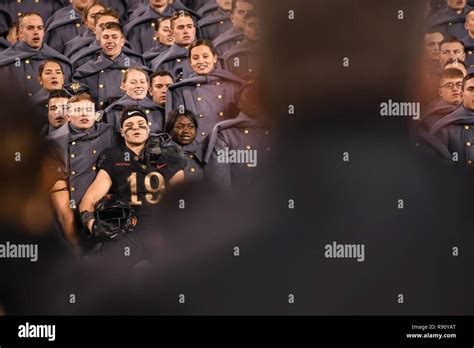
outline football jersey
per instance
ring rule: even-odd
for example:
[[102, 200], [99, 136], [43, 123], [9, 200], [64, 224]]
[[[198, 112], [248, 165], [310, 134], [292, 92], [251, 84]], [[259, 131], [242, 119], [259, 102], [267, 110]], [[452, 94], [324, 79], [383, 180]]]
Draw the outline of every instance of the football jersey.
[[150, 215], [150, 208], [159, 203], [164, 195], [168, 181], [179, 171], [183, 169], [179, 164], [161, 163], [151, 165], [147, 165], [129, 148], [124, 145], [118, 148], [110, 148], [104, 151], [99, 158], [98, 167], [106, 171], [112, 180], [112, 185], [109, 193], [115, 196], [119, 199], [130, 204], [134, 211], [140, 223], [140, 219]]

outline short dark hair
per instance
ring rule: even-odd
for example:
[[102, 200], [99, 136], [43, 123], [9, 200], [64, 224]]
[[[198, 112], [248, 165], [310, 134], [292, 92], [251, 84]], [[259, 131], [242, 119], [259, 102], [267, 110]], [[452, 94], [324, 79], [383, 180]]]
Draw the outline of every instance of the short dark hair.
[[120, 14], [116, 11], [110, 8], [105, 8], [105, 9], [99, 12], [94, 19], [94, 26], [97, 25], [98, 20], [102, 17], [105, 16], [110, 16], [115, 18], [118, 20], [120, 20]]
[[469, 82], [469, 80], [474, 78], [474, 73], [470, 73], [466, 75], [463, 80], [462, 90], [464, 91], [465, 85], [468, 80]]
[[60, 62], [56, 61], [57, 60], [47, 59], [49, 60], [45, 60], [40, 64], [38, 72], [38, 75], [40, 78], [45, 68], [46, 64], [50, 63], [54, 63], [58, 64], [60, 68], [63, 75], [64, 75], [64, 71], [62, 66], [61, 66]]
[[459, 78], [463, 79], [464, 77], [463, 73], [458, 69], [454, 68], [450, 68], [445, 70], [444, 70], [441, 75], [440, 80], [445, 79]]
[[173, 110], [169, 113], [165, 128], [165, 131], [170, 134], [179, 117], [183, 116], [187, 118], [194, 124], [195, 128], [198, 128], [198, 122], [196, 117], [192, 111], [186, 109], [182, 112], [181, 113], [179, 109], [175, 109], [177, 110]]
[[160, 70], [153, 73], [150, 78], [150, 84], [152, 83], [154, 78], [158, 76], [169, 76], [172, 80], [174, 83], [174, 79], [171, 73], [167, 71], [161, 70]]
[[18, 28], [20, 28], [22, 22], [25, 18], [31, 16], [35, 16], [33, 15], [40, 17], [43, 21], [43, 19], [40, 13], [35, 11], [31, 11], [33, 12], [27, 12], [20, 16], [18, 20]]
[[217, 54], [217, 52], [213, 44], [210, 40], [204, 39], [199, 39], [191, 44], [188, 51], [188, 56], [190, 59], [191, 55], [191, 51], [196, 47], [204, 45], [205, 46], [209, 47], [210, 50], [215, 57]]
[[462, 46], [464, 50], [465, 46], [464, 42], [460, 40], [453, 36], [452, 36], [444, 38], [440, 43], [439, 45], [440, 49], [442, 45], [448, 43], [458, 43], [462, 45]]
[[48, 97], [48, 101], [55, 98], [64, 98], [69, 99], [70, 97], [67, 92], [61, 89], [62, 90], [54, 90], [50, 92]]
[[124, 123], [127, 119], [135, 116], [139, 116], [145, 119], [148, 125], [148, 118], [144, 110], [139, 107], [135, 106], [130, 106], [123, 109], [122, 114], [120, 120], [120, 125], [122, 129]]
[[118, 23], [112, 22], [108, 22], [104, 24], [102, 28], [102, 31], [109, 30], [113, 30], [120, 31], [123, 37], [124, 35], [124, 33], [122, 25]]
[[243, 2], [252, 3], [250, 4], [255, 5], [255, 1], [253, 0], [232, 0], [232, 7], [231, 12], [232, 14], [235, 10], [237, 6], [237, 3], [239, 2]]

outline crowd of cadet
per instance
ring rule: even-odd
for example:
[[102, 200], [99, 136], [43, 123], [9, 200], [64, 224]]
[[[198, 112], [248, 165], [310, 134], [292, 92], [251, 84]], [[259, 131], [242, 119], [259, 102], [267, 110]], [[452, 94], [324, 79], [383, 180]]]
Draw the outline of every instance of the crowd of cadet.
[[422, 81], [420, 90], [421, 104], [421, 116], [416, 125], [414, 134], [416, 146], [424, 152], [441, 159], [450, 164], [470, 166], [474, 163], [474, 37], [474, 0], [432, 0], [427, 2], [429, 9], [426, 21], [426, 29], [424, 37], [424, 50], [422, 62]]
[[[219, 189], [230, 191], [255, 179], [256, 163], [245, 162], [252, 156], [229, 157], [229, 151], [257, 151], [261, 159], [271, 152], [270, 129], [254, 87], [252, 93], [242, 93], [245, 89], [254, 86], [259, 79], [260, 70], [262, 30], [256, 0], [70, 0], [5, 0], [0, 5], [0, 77], [16, 86], [15, 90], [30, 100], [35, 115], [42, 115], [43, 127], [37, 131], [43, 135], [58, 171], [57, 181], [51, 189], [52, 202], [63, 230], [70, 231], [80, 227], [79, 209], [82, 199], [100, 171], [99, 158], [105, 149], [124, 146], [124, 123], [131, 114], [145, 119], [150, 136], [167, 134], [171, 142], [179, 148], [186, 162], [181, 171], [184, 182], [211, 182]], [[135, 193], [130, 183], [131, 202]], [[218, 160], [224, 150], [227, 156]], [[75, 236], [67, 236], [73, 244]], [[72, 210], [75, 221], [69, 219]]]

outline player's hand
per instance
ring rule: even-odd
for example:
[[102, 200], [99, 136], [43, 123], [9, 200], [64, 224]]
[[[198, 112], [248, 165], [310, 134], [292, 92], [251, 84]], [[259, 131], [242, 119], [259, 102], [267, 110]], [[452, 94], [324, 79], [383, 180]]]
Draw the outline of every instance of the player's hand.
[[92, 219], [87, 222], [87, 227], [88, 231], [92, 234], [94, 234], [93, 231], [93, 226], [95, 222], [95, 219]]

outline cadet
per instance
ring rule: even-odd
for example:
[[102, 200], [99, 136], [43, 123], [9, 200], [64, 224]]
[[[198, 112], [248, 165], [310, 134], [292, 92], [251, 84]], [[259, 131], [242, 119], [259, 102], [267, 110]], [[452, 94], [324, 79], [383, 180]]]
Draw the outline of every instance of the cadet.
[[459, 39], [466, 37], [466, 31], [464, 25], [466, 15], [470, 8], [469, 6], [466, 6], [466, 0], [447, 0], [447, 5], [441, 9], [428, 19], [427, 27], [432, 30], [438, 31], [443, 34], [444, 37], [453, 36]]
[[442, 118], [433, 125], [430, 132], [438, 137], [448, 149], [451, 154], [455, 154], [455, 162], [462, 164], [472, 165], [474, 160], [474, 146], [472, 146], [474, 139], [474, 74], [469, 74], [464, 78], [462, 87], [463, 97], [463, 101], [461, 106], [453, 112]]
[[64, 74], [61, 65], [57, 61], [53, 60], [46, 60], [41, 63], [39, 68], [39, 72], [38, 76], [39, 82], [43, 89], [38, 90], [31, 98], [32, 102], [36, 105], [39, 106], [40, 110], [46, 110], [48, 107], [47, 101], [49, 97], [50, 92], [54, 90], [59, 90], [63, 89], [64, 85]]
[[[67, 188], [69, 192], [70, 202], [63, 202], [75, 211], [76, 217], [75, 221], [79, 231], [81, 226], [77, 210], [84, 194], [95, 178], [97, 173], [97, 159], [101, 152], [107, 148], [117, 146], [116, 136], [112, 126], [102, 123], [95, 123], [96, 116], [93, 99], [89, 94], [81, 94], [71, 98], [68, 102], [67, 111], [69, 122], [49, 134], [46, 138], [51, 156], [55, 160], [61, 164], [61, 170], [66, 178]], [[83, 240], [87, 240], [90, 236], [82, 234]]]
[[258, 174], [262, 172], [259, 168], [265, 167], [269, 163], [268, 158], [271, 154], [272, 146], [268, 121], [265, 116], [255, 84], [249, 84], [243, 90], [240, 97], [241, 113], [234, 119], [223, 121], [215, 126], [210, 137], [204, 160], [207, 165], [206, 180], [208, 180], [216, 187], [223, 190], [232, 190], [254, 184], [257, 179], [266, 180]]
[[63, 6], [59, 0], [3, 0], [1, 6], [0, 4], [2, 10], [8, 13], [12, 21], [17, 21], [23, 14], [31, 12], [37, 12], [43, 18], [48, 18], [52, 16], [56, 11], [60, 10]]
[[45, 60], [50, 59], [58, 61], [61, 65], [64, 75], [64, 81], [69, 81], [71, 77], [71, 68], [69, 60], [67, 58], [43, 43], [44, 32], [43, 21], [37, 13], [27, 13], [20, 19], [19, 26], [19, 43], [2, 52], [0, 56], [0, 76], [7, 81], [12, 80], [17, 80], [23, 88], [21, 92], [31, 96], [42, 88], [39, 83], [38, 74], [40, 64]]
[[244, 81], [226, 71], [216, 68], [217, 56], [211, 41], [205, 40], [199, 40], [192, 44], [189, 50], [190, 63], [195, 74], [189, 78], [174, 84], [170, 88], [166, 105], [166, 116], [172, 110], [180, 110], [187, 109], [197, 115], [199, 126], [197, 136], [197, 142], [202, 143], [204, 139], [216, 124], [228, 118], [233, 118], [238, 114], [237, 103], [237, 93]]
[[[100, 38], [102, 31], [103, 24], [110, 22], [119, 23], [119, 13], [110, 9], [106, 9], [96, 14], [94, 21], [94, 31], [95, 35], [94, 38], [83, 39], [82, 41], [77, 43], [77, 46], [73, 47], [76, 51], [72, 52], [71, 61], [74, 69], [75, 69], [83, 65], [89, 61], [94, 60], [101, 54], [100, 42]], [[140, 56], [128, 48], [127, 48], [127, 41], [123, 49], [127, 51], [126, 53], [131, 55], [140, 57]], [[80, 47], [81, 44], [86, 46]]]
[[155, 35], [156, 45], [144, 53], [143, 57], [147, 65], [150, 66], [152, 60], [161, 54], [166, 51], [172, 46], [174, 42], [174, 38], [172, 34], [170, 21], [171, 17], [164, 16], [155, 21], [155, 29], [156, 27]]
[[232, 3], [231, 20], [233, 25], [230, 29], [218, 36], [213, 42], [215, 48], [218, 54], [221, 55], [229, 49], [238, 44], [245, 39], [243, 32], [245, 25], [245, 17], [249, 11], [254, 9], [254, 0], [233, 0]]
[[232, 23], [230, 19], [230, 14], [232, 7], [232, 0], [216, 0], [218, 5], [218, 9], [211, 14], [206, 15], [206, 16], [198, 21], [197, 25], [200, 29], [200, 37], [211, 41], [215, 39], [220, 35], [228, 30], [232, 28]]
[[260, 46], [261, 35], [260, 26], [260, 21], [255, 11], [249, 11], [245, 18], [244, 36], [247, 38], [238, 45], [236, 45], [223, 54], [223, 59], [226, 70], [246, 80], [250, 80], [254, 79], [258, 72], [259, 63], [261, 55], [260, 52], [261, 47]]
[[[126, 143], [120, 147], [110, 148], [102, 153], [99, 160], [99, 173], [87, 191], [80, 205], [82, 223], [92, 234], [97, 230], [98, 226], [94, 218], [95, 204], [107, 194], [110, 194], [133, 207], [137, 220], [137, 224], [133, 232], [129, 232], [122, 241], [127, 243], [131, 240], [131, 247], [137, 247], [131, 254], [140, 253], [145, 247], [145, 243], [139, 239], [146, 238], [146, 233], [156, 233], [160, 226], [152, 226], [152, 217], [157, 214], [153, 207], [160, 203], [167, 187], [181, 183], [183, 179], [184, 160], [178, 150], [173, 146], [155, 148], [160, 154], [153, 158], [147, 155], [147, 146], [149, 145], [150, 131], [147, 125], [147, 116], [141, 109], [129, 109], [124, 111], [121, 121], [121, 135]], [[113, 246], [112, 242], [108, 244], [109, 248]], [[119, 252], [123, 255], [123, 246]]]
[[188, 62], [188, 49], [195, 40], [196, 38], [196, 27], [191, 14], [189, 12], [182, 11], [174, 13], [171, 18], [170, 22], [174, 43], [164, 54], [162, 54], [151, 61], [151, 67], [153, 71], [162, 70], [170, 72], [175, 82], [178, 82], [189, 77], [193, 72]]
[[120, 133], [120, 120], [124, 109], [133, 107], [142, 109], [147, 115], [148, 123], [151, 133], [162, 133], [164, 129], [164, 107], [156, 104], [146, 96], [149, 89], [149, 78], [147, 72], [139, 68], [131, 67], [123, 75], [122, 83], [120, 87], [125, 93], [125, 95], [105, 109], [104, 118], [104, 122], [105, 122], [113, 126], [116, 132]]
[[422, 113], [423, 117], [420, 125], [425, 128], [428, 132], [438, 120], [456, 110], [462, 102], [462, 93], [461, 95], [463, 77], [464, 77], [463, 73], [458, 69], [451, 68], [443, 71], [440, 79], [438, 92], [440, 97], [431, 103]]
[[[150, 0], [144, 12], [134, 18], [134, 14], [132, 14], [129, 22], [125, 27], [125, 31], [127, 35], [127, 39], [131, 42], [132, 48], [142, 54], [152, 48], [157, 43], [154, 39], [155, 25], [155, 20], [165, 16], [171, 16], [176, 10], [169, 2], [168, 0]], [[134, 13], [138, 11], [143, 11], [143, 8], [138, 8]]]
[[[75, 53], [81, 49], [89, 45], [96, 40], [95, 29], [95, 17], [99, 12], [103, 12], [105, 8], [103, 4], [97, 0], [95, 0], [93, 4], [89, 7], [84, 10], [83, 15], [83, 21], [85, 22], [87, 29], [80, 35], [73, 38], [64, 44], [63, 54], [69, 58]], [[118, 18], [118, 13], [115, 12]]]
[[431, 73], [435, 72], [439, 72], [441, 68], [439, 60], [440, 52], [440, 44], [444, 38], [442, 34], [438, 32], [426, 32], [424, 36], [424, 69]]
[[[79, 67], [90, 61], [97, 59], [101, 53], [100, 38], [102, 31], [103, 25], [108, 22], [119, 23], [119, 16], [117, 12], [112, 10], [104, 10], [104, 12], [99, 12], [96, 16], [96, 30], [95, 28], [96, 37], [88, 46], [82, 49], [78, 52], [72, 56], [71, 61], [73, 65], [73, 69]], [[123, 53], [128, 56], [140, 60], [141, 64], [145, 64], [144, 63], [142, 55], [132, 50], [129, 42], [125, 41], [125, 45], [122, 49]]]
[[51, 17], [50, 17], [46, 23], [46, 29], [45, 42], [53, 48], [62, 53], [64, 50], [65, 44], [72, 39], [84, 33], [88, 29], [82, 19], [82, 13], [93, 4], [93, 0], [72, 0], [72, 4], [58, 11]]
[[42, 136], [46, 136], [62, 126], [67, 123], [67, 103], [69, 99], [69, 95], [63, 90], [55, 90], [49, 93], [49, 97], [47, 102], [48, 106], [48, 123], [44, 127], [41, 132]]
[[459, 40], [454, 37], [447, 37], [441, 41], [440, 46], [440, 66], [444, 66], [449, 59], [456, 59], [460, 61], [465, 61], [465, 56], [464, 43], [460, 40]]
[[150, 80], [150, 87], [149, 92], [152, 97], [154, 102], [160, 106], [164, 107], [166, 102], [168, 89], [173, 83], [173, 78], [169, 72], [163, 71], [156, 71], [151, 75]]
[[141, 66], [143, 61], [133, 56], [126, 55], [122, 50], [125, 43], [125, 39], [120, 24], [110, 22], [103, 25], [100, 39], [101, 55], [95, 61], [90, 61], [77, 69], [74, 75], [74, 80], [85, 84], [89, 86], [91, 94], [96, 101], [100, 109], [103, 109], [109, 105], [113, 99], [117, 99], [124, 95], [120, 89], [120, 85], [122, 80], [122, 75], [130, 66]]
[[203, 143], [199, 143], [195, 141], [196, 137], [196, 131], [198, 127], [197, 119], [193, 113], [187, 110], [181, 112], [178, 110], [174, 110], [169, 114], [166, 126], [166, 132], [171, 135], [174, 142], [182, 148], [186, 161], [186, 165], [184, 169], [184, 182], [195, 181], [203, 181], [205, 178], [204, 168], [205, 164], [203, 159], [204, 155], [203, 150]]
[[182, 3], [189, 8], [195, 11], [196, 12], [200, 11], [203, 7], [209, 4], [214, 5], [212, 6], [217, 7], [215, 0], [182, 0]]

